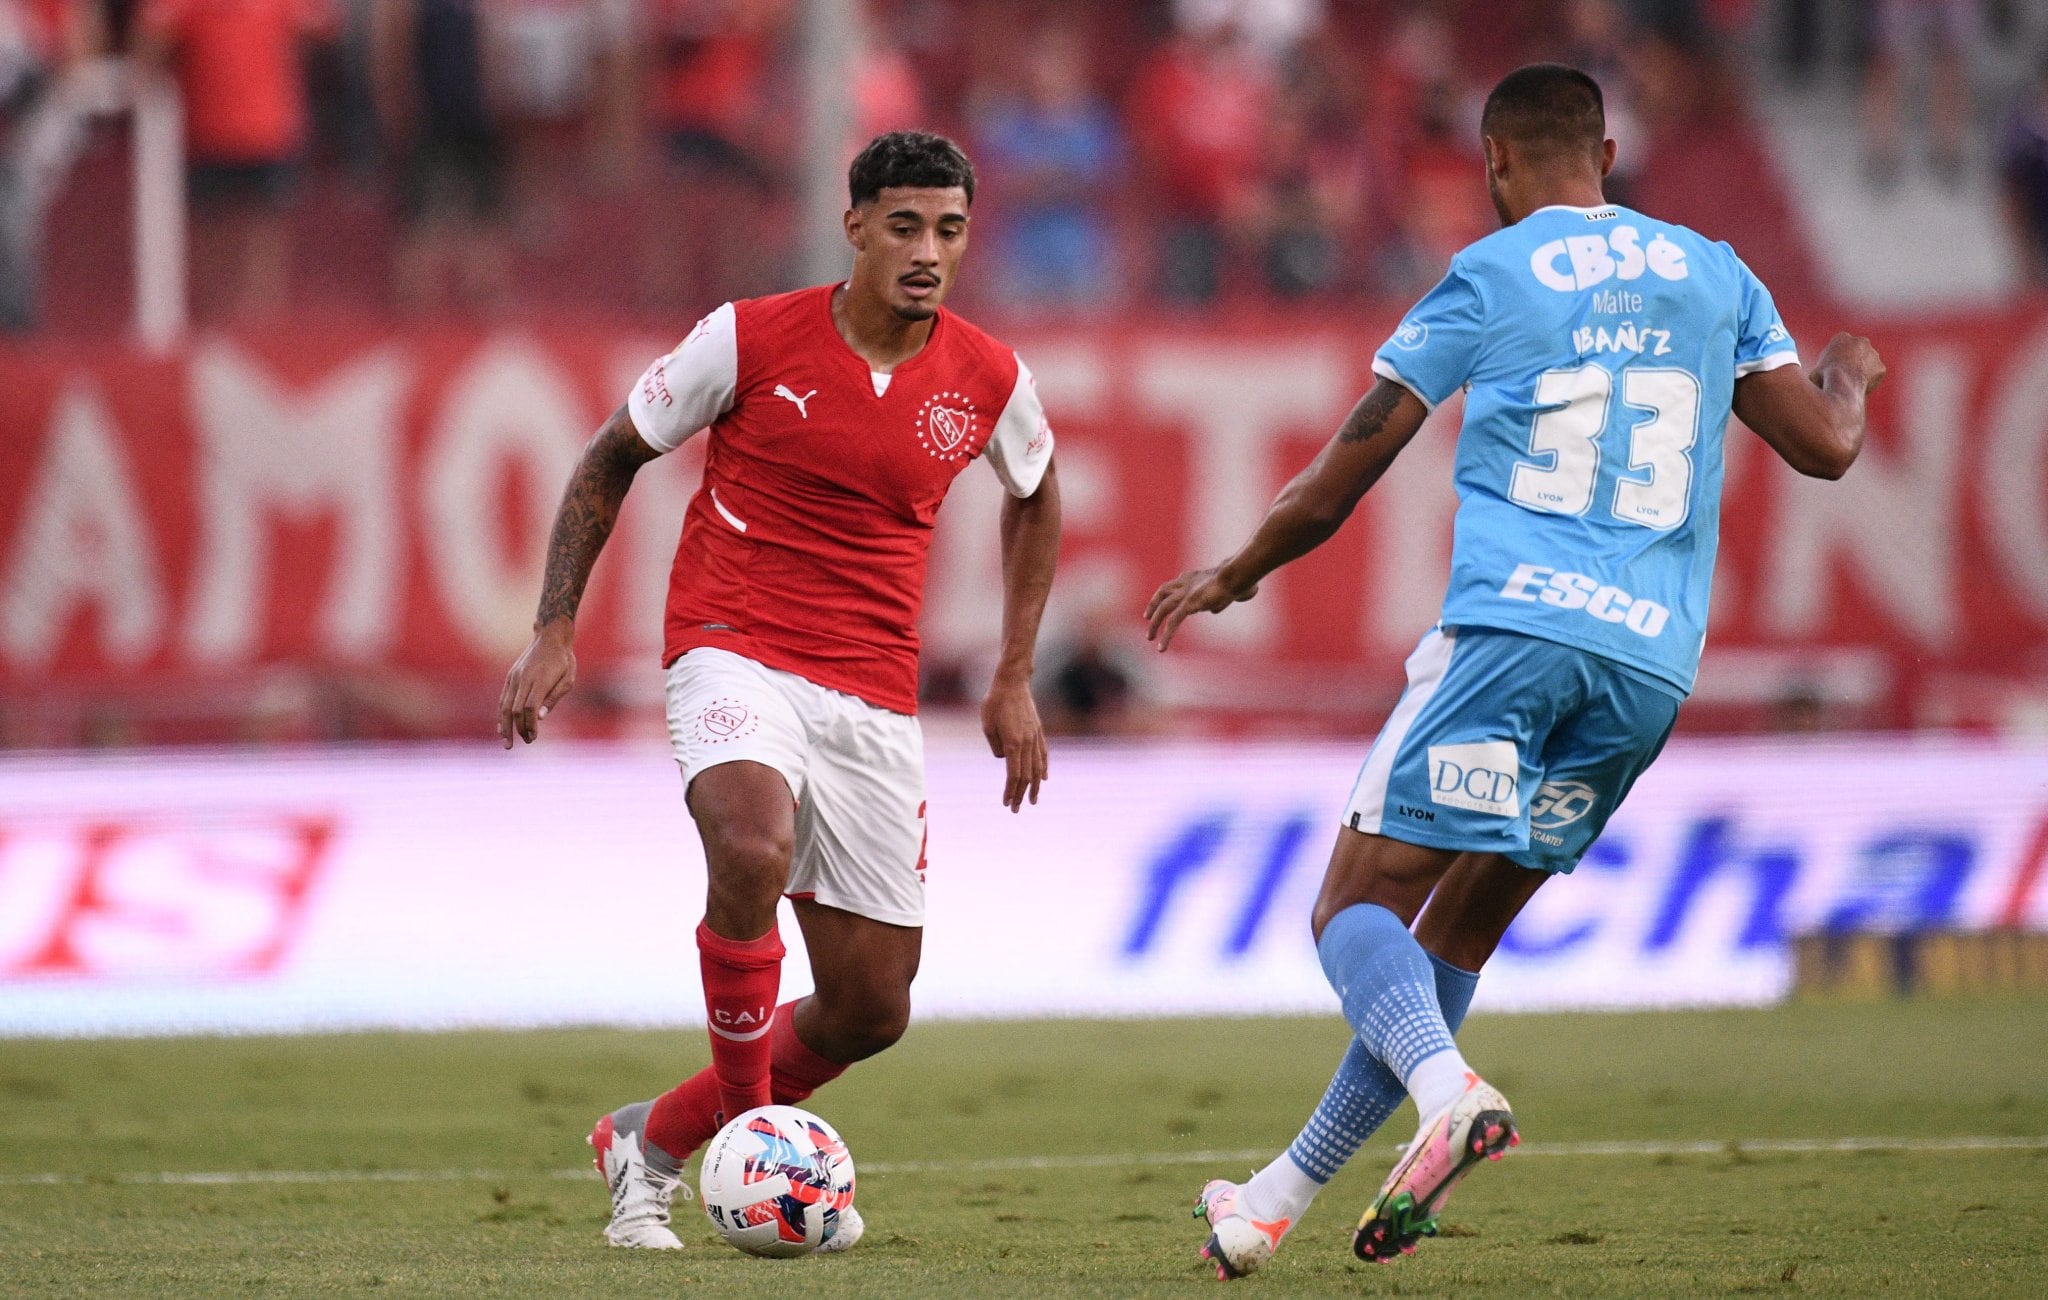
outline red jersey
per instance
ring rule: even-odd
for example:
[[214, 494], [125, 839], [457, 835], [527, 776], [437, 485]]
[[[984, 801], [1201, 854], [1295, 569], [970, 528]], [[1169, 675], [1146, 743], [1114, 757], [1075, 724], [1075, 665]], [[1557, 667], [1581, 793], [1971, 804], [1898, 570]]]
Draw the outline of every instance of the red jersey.
[[931, 532], [948, 487], [969, 462], [985, 457], [1015, 497], [1035, 493], [1054, 444], [1028, 370], [1007, 347], [943, 308], [923, 349], [888, 375], [877, 375], [839, 334], [831, 315], [832, 284], [723, 306], [702, 320], [675, 351], [653, 363], [629, 396], [628, 411], [643, 439], [666, 452], [708, 424], [710, 440], [703, 482], [687, 510], [666, 606], [664, 664], [697, 646], [716, 646], [899, 713], [916, 713], [920, 613]]
[[175, 46], [177, 73], [184, 96], [188, 147], [193, 160], [206, 163], [268, 163], [292, 160], [305, 146], [309, 118], [299, 42], [328, 23], [327, 0], [152, 0], [141, 12], [145, 26]]

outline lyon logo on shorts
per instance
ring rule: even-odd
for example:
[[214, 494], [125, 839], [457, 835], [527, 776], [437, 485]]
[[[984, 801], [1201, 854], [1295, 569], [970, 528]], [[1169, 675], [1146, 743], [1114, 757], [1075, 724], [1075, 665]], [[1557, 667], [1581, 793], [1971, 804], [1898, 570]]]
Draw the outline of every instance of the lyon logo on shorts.
[[975, 437], [977, 416], [973, 403], [962, 393], [950, 390], [935, 394], [926, 400], [918, 415], [917, 432], [921, 445], [934, 457], [943, 461], [954, 461], [972, 456], [976, 449]]
[[697, 737], [700, 742], [716, 743], [739, 738], [752, 734], [758, 728], [758, 717], [739, 700], [728, 697], [715, 700], [701, 712], [697, 724]]

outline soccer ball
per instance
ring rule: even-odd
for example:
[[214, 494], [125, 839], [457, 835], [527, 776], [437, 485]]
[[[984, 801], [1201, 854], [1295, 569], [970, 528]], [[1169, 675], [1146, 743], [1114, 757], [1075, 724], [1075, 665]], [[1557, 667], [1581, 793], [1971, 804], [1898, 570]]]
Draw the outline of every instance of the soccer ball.
[[792, 1106], [772, 1105], [749, 1110], [728, 1122], [710, 1142], [702, 1158], [699, 1181], [703, 1207], [721, 1238], [742, 1252], [756, 1256], [784, 1258], [805, 1255], [825, 1243], [838, 1229], [840, 1214], [853, 1202], [856, 1174], [848, 1149], [835, 1130], [818, 1116]]

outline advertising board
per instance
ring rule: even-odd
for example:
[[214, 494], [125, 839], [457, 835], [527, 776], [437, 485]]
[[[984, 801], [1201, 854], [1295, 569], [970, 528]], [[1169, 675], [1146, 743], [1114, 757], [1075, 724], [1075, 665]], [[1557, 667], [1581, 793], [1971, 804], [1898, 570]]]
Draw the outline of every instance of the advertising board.
[[[153, 754], [0, 759], [0, 1034], [294, 1030], [374, 1026], [698, 1023], [702, 1014], [691, 932], [702, 911], [703, 864], [672, 763], [658, 746], [545, 744], [531, 751], [367, 749], [253, 756]], [[1816, 929], [2048, 927], [2048, 751], [1974, 742], [1857, 740], [1792, 744], [1701, 742], [1675, 745], [1642, 782], [1579, 871], [1546, 886], [1508, 936], [1479, 987], [1482, 1010], [1761, 1004], [1788, 991], [1793, 935]], [[1339, 745], [1058, 747], [1042, 803], [1014, 816], [1000, 806], [1001, 764], [961, 737], [931, 744], [928, 919], [916, 1014], [933, 1017], [1318, 1012], [1335, 1007], [1310, 945], [1306, 918], [1361, 752]], [[800, 935], [786, 918], [785, 994], [807, 988]]]

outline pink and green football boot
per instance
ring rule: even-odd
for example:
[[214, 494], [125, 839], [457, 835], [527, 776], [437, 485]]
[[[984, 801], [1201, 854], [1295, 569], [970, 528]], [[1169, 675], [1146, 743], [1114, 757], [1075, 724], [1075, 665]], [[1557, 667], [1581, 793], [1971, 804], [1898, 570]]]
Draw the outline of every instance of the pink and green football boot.
[[1387, 1262], [1414, 1251], [1419, 1238], [1436, 1235], [1438, 1214], [1456, 1183], [1482, 1160], [1497, 1160], [1520, 1140], [1509, 1104], [1500, 1092], [1475, 1075], [1468, 1075], [1468, 1087], [1455, 1101], [1424, 1120], [1414, 1141], [1409, 1145], [1358, 1226], [1353, 1239], [1354, 1254], [1369, 1262]]

